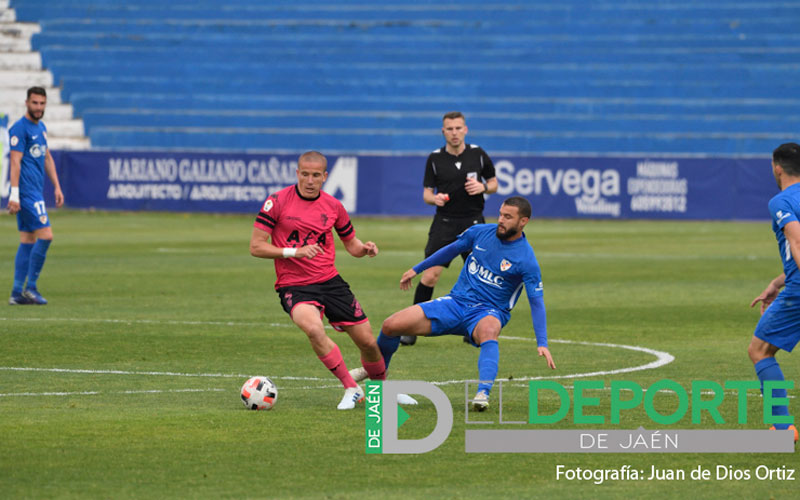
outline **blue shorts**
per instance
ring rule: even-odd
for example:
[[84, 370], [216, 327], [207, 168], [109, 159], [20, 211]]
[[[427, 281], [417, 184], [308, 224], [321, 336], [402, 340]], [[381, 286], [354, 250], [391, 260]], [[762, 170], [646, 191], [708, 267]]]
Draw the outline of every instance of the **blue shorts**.
[[800, 295], [786, 295], [782, 292], [766, 310], [759, 320], [754, 333], [756, 337], [787, 352], [791, 352], [800, 339]]
[[34, 198], [20, 197], [20, 204], [21, 208], [17, 215], [17, 223], [19, 232], [32, 232], [46, 227], [50, 227], [50, 220], [46, 210], [46, 206], [44, 200], [40, 198]]
[[486, 304], [475, 304], [463, 302], [450, 296], [444, 296], [431, 301], [417, 304], [421, 307], [425, 315], [432, 322], [432, 333], [428, 336], [455, 335], [461, 335], [473, 346], [478, 346], [472, 338], [472, 333], [480, 320], [487, 316], [492, 316], [498, 319], [503, 328], [510, 318], [510, 313], [492, 307]]

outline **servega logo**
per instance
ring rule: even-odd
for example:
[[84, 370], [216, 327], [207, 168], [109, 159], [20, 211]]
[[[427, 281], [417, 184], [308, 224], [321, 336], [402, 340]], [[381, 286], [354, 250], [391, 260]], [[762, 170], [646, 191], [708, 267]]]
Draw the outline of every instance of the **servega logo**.
[[579, 170], [575, 169], [559, 169], [539, 168], [535, 170], [524, 168], [517, 169], [509, 160], [501, 160], [495, 164], [498, 186], [497, 194], [508, 195], [515, 193], [524, 196], [532, 194], [539, 195], [546, 191], [553, 196], [557, 195], [562, 191], [566, 196], [580, 197], [587, 201], [595, 201], [602, 197], [620, 196], [620, 175], [618, 171], [613, 169], [600, 170], [596, 169]]

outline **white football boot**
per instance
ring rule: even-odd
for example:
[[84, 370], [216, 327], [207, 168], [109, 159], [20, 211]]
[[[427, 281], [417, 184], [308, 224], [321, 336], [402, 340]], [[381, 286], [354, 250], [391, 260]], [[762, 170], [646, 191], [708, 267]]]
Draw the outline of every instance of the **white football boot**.
[[365, 394], [363, 390], [359, 385], [355, 387], [349, 388], [346, 389], [343, 397], [337, 407], [338, 410], [351, 410], [355, 408], [356, 403], [362, 402], [365, 398]]
[[487, 392], [483, 390], [481, 390], [476, 393], [475, 397], [471, 401], [473, 410], [480, 412], [484, 411], [488, 408], [489, 404], [489, 396]]

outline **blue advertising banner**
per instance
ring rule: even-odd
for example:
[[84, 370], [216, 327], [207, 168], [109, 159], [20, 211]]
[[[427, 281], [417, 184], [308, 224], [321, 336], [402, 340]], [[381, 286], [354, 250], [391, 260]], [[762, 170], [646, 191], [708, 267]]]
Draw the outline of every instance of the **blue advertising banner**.
[[[494, 160], [499, 188], [497, 194], [487, 197], [486, 213], [489, 217], [497, 212], [503, 199], [516, 194], [530, 199], [536, 217], [650, 219], [768, 219], [766, 203], [779, 191], [772, 176], [769, 157], [753, 159], [718, 158], [552, 157], [495, 156]], [[67, 206], [77, 208], [255, 213], [268, 195], [296, 182], [297, 155], [220, 153], [53, 151]], [[435, 208], [422, 202], [425, 156], [344, 156], [329, 156], [329, 174], [324, 189], [342, 201], [346, 209], [353, 214], [405, 216], [433, 214]], [[47, 186], [45, 200], [52, 204], [52, 186]]]

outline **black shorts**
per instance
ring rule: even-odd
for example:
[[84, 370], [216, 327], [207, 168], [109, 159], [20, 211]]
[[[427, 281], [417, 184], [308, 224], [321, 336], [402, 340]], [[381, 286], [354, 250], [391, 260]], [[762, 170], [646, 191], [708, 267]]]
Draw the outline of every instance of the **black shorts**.
[[288, 286], [277, 289], [283, 309], [291, 316], [293, 308], [302, 303], [308, 303], [316, 306], [320, 311], [320, 318], [324, 315], [335, 330], [343, 331], [343, 327], [364, 323], [368, 319], [362, 309], [360, 304], [351, 291], [348, 284], [338, 275], [329, 280], [321, 283], [302, 286]]
[[[444, 217], [437, 214], [434, 218], [429, 231], [428, 240], [425, 250], [425, 258], [429, 257], [438, 250], [447, 245], [455, 241], [460, 234], [471, 226], [484, 223], [485, 219], [482, 215], [472, 217], [464, 218]], [[460, 255], [465, 261], [470, 252], [465, 252]], [[449, 262], [443, 266], [449, 268]]]

